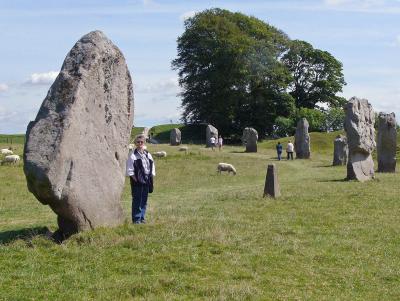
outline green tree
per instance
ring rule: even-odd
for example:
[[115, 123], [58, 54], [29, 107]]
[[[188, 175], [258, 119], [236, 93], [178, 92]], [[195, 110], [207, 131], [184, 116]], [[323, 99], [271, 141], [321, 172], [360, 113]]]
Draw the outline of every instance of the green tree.
[[326, 130], [330, 131], [334, 131], [341, 130], [344, 128], [345, 114], [345, 110], [341, 107], [336, 107], [338, 108], [333, 107], [326, 111]]
[[302, 118], [306, 118], [309, 124], [309, 131], [312, 132], [318, 132], [325, 131], [326, 129], [326, 116], [324, 112], [320, 110], [317, 109], [301, 108], [297, 111], [296, 117], [296, 121]]
[[327, 104], [333, 107], [344, 105], [345, 99], [336, 95], [336, 93], [341, 92], [342, 88], [345, 84], [344, 77], [342, 71], [342, 64], [337, 60], [328, 52], [317, 49], [314, 49], [312, 45], [304, 41], [294, 40], [290, 44], [290, 50], [283, 56], [282, 61], [290, 71], [293, 77], [293, 81], [290, 87], [290, 93], [294, 98], [296, 103], [296, 107], [300, 108], [303, 107], [311, 109], [315, 108], [318, 102]]
[[211, 123], [217, 126], [224, 134], [239, 133], [246, 126], [252, 126], [256, 128], [262, 138], [264, 132], [271, 132], [277, 115], [288, 116], [294, 109], [294, 99], [286, 92], [288, 85], [292, 80], [288, 69], [278, 60], [287, 49], [289, 39], [283, 32], [255, 18], [219, 9], [210, 9], [197, 14], [185, 21], [185, 31], [178, 39], [178, 56], [172, 63], [172, 67], [178, 71], [180, 85], [183, 89], [182, 95], [183, 119], [188, 122], [200, 122]]

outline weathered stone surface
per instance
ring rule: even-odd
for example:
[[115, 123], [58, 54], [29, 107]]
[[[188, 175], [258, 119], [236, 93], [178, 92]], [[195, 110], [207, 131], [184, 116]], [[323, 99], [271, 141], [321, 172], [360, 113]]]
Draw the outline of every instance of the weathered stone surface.
[[247, 127], [243, 130], [242, 141], [243, 143], [246, 147], [246, 152], [257, 152], [257, 147], [258, 135], [257, 131], [253, 128], [249, 127]]
[[265, 181], [264, 193], [263, 197], [268, 196], [275, 198], [279, 197], [281, 195], [280, 190], [279, 182], [278, 181], [277, 168], [275, 164], [269, 164], [267, 170], [266, 180]]
[[181, 131], [177, 128], [175, 128], [171, 130], [170, 135], [170, 145], [174, 146], [182, 144], [181, 143]]
[[349, 154], [347, 166], [347, 179], [355, 179], [361, 181], [365, 181], [371, 179], [374, 175], [374, 163], [371, 154], [375, 148], [376, 144], [375, 141], [374, 120], [375, 122], [374, 112], [371, 105], [366, 99], [361, 99], [354, 97], [350, 99], [345, 108], [346, 113], [345, 124], [345, 128], [347, 135]]
[[297, 125], [295, 136], [295, 140], [294, 145], [295, 146], [296, 158], [301, 159], [309, 159], [310, 157], [310, 137], [308, 132], [309, 124], [306, 118], [301, 118], [303, 119], [300, 119]]
[[334, 151], [333, 166], [344, 165], [348, 164], [347, 163], [348, 157], [348, 150], [347, 139], [344, 135], [339, 135], [335, 138], [334, 143]]
[[396, 166], [396, 156], [397, 138], [396, 121], [394, 113], [386, 114], [380, 112], [378, 122], [377, 148], [378, 172], [395, 172]]
[[144, 127], [142, 133], [145, 137], [146, 141], [147, 140], [150, 138], [149, 135], [149, 130], [151, 130], [147, 127]]
[[218, 131], [214, 126], [210, 125], [209, 124], [206, 128], [206, 145], [207, 147], [211, 147], [210, 139], [211, 137], [215, 137], [217, 142], [218, 140]]
[[27, 129], [24, 156], [24, 167], [28, 188], [42, 204], [49, 205], [58, 216], [59, 233], [65, 237], [82, 230], [90, 229], [100, 226], [113, 226], [123, 222], [123, 213], [120, 201], [125, 179], [125, 167], [128, 146], [133, 119], [133, 95], [132, 80], [123, 55], [119, 49], [100, 31], [94, 31], [82, 37], [69, 52], [64, 62], [60, 73], [50, 89], [42, 104], [35, 120], [30, 123]]

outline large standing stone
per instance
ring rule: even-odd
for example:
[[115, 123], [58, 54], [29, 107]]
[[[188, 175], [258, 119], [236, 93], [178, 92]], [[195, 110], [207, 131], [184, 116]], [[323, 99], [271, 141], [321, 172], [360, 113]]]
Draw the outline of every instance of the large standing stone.
[[257, 131], [253, 128], [249, 127], [247, 127], [243, 130], [242, 141], [246, 147], [246, 152], [257, 152], [257, 147], [258, 135]]
[[345, 124], [345, 128], [347, 136], [349, 151], [349, 156], [347, 166], [347, 180], [355, 179], [361, 181], [365, 181], [371, 179], [374, 175], [374, 163], [371, 154], [375, 148], [376, 144], [375, 141], [374, 120], [375, 122], [374, 112], [371, 105], [366, 99], [361, 99], [354, 97], [350, 99], [345, 108], [346, 113]]
[[209, 124], [206, 128], [206, 145], [207, 147], [211, 147], [210, 139], [211, 137], [215, 137], [217, 142], [218, 140], [218, 131], [214, 126], [210, 125]]
[[275, 198], [279, 197], [281, 195], [280, 190], [277, 173], [277, 168], [275, 164], [269, 164], [267, 170], [266, 180], [265, 181], [264, 193], [263, 197], [268, 196]]
[[181, 131], [177, 128], [175, 128], [171, 130], [170, 135], [170, 145], [175, 146], [180, 145], [181, 143]]
[[82, 230], [91, 229], [100, 226], [113, 226], [123, 222], [123, 213], [120, 200], [124, 185], [128, 143], [133, 120], [133, 91], [131, 77], [122, 53], [101, 31], [94, 31], [82, 37], [68, 53], [61, 70], [43, 102], [35, 120], [28, 125], [24, 153], [24, 167], [28, 188], [41, 203], [48, 205], [58, 216], [58, 233], [65, 237]]
[[395, 172], [396, 166], [396, 154], [397, 140], [396, 121], [394, 113], [386, 114], [380, 112], [378, 120], [377, 150], [378, 168], [378, 172]]
[[149, 140], [150, 139], [149, 134], [149, 130], [151, 130], [147, 127], [144, 127], [142, 133], [145, 137], [146, 140]]
[[339, 135], [335, 138], [334, 143], [334, 151], [333, 166], [345, 165], [347, 164], [348, 156], [348, 148], [347, 139], [344, 135]]
[[295, 140], [294, 147], [295, 145], [296, 158], [301, 159], [309, 159], [310, 157], [310, 136], [308, 132], [309, 126], [309, 124], [306, 118], [301, 118], [298, 122], [295, 135]]

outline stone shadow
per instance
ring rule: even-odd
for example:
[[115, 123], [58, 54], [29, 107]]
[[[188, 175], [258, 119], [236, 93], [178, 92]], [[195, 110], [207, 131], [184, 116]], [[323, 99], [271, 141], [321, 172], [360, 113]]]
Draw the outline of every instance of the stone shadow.
[[52, 232], [46, 227], [36, 227], [32, 228], [26, 228], [18, 230], [12, 230], [8, 231], [0, 232], [0, 245], [3, 244], [8, 244], [19, 239], [21, 239], [25, 241], [29, 241], [38, 236], [42, 236], [47, 238], [51, 238], [52, 234]]

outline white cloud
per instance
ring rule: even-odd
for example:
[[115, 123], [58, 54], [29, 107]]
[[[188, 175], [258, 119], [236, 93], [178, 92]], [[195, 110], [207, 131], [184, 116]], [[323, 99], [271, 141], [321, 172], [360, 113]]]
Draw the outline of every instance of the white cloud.
[[179, 92], [179, 88], [178, 79], [173, 77], [170, 78], [162, 79], [161, 79], [157, 81], [150, 84], [144, 85], [138, 85], [137, 90], [137, 92], [142, 93], [163, 93], [163, 94], [172, 92], [177, 93]]
[[28, 81], [28, 83], [36, 85], [43, 85], [52, 84], [58, 75], [60, 73], [56, 71], [48, 71], [50, 72], [40, 73], [35, 73], [31, 74], [30, 78]]
[[196, 11], [191, 10], [193, 11], [188, 11], [180, 15], [180, 20], [183, 21], [184, 21], [189, 18], [193, 17], [196, 13]]
[[7, 84], [3, 83], [0, 83], [0, 92], [4, 92], [8, 90], [8, 88], [9, 88]]

